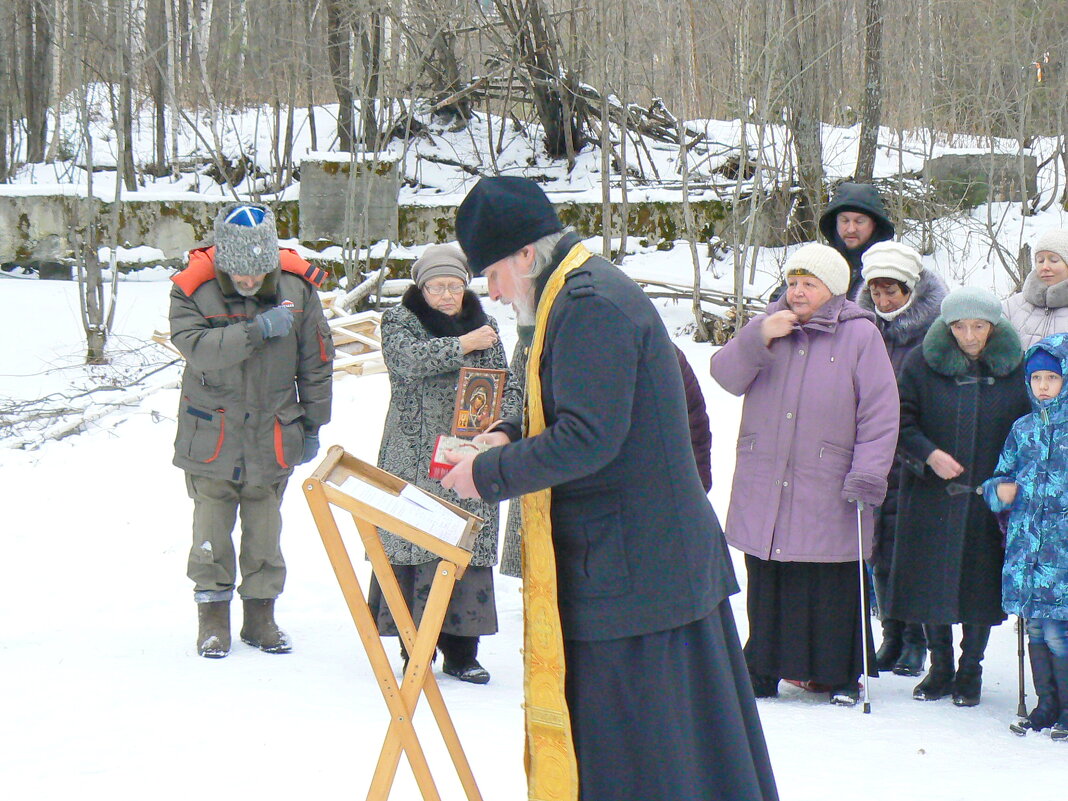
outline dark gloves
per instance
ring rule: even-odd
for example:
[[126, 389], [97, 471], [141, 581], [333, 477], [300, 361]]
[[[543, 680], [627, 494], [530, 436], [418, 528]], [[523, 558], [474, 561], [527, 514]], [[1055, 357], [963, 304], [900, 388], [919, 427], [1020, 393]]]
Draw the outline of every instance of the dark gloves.
[[841, 495], [842, 499], [849, 503], [862, 502], [867, 506], [872, 507], [880, 505], [885, 498], [887, 487], [886, 479], [875, 475], [857, 472], [849, 472], [845, 478]]
[[275, 306], [254, 318], [264, 339], [268, 338], [284, 336], [291, 330], [293, 322], [293, 314], [290, 308], [283, 306]]
[[304, 440], [304, 449], [300, 464], [304, 464], [313, 460], [319, 451], [320, 444], [318, 434], [318, 429], [305, 431]]

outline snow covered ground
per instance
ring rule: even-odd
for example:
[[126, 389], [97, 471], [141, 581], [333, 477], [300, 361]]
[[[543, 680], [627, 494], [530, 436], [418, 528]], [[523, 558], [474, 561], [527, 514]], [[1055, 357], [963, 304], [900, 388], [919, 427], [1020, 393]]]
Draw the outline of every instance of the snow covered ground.
[[[298, 485], [311, 466], [298, 468], [283, 505], [289, 580], [277, 614], [296, 644], [291, 656], [268, 656], [237, 642], [227, 660], [202, 660], [195, 653], [196, 613], [185, 572], [191, 509], [180, 471], [170, 465], [177, 401], [177, 367], [170, 367], [146, 380], [144, 398], [97, 420], [85, 432], [29, 450], [0, 448], [0, 480], [5, 515], [0, 658], [4, 702], [0, 722], [0, 774], [6, 798], [65, 801], [75, 797], [160, 800], [228, 796], [268, 799], [364, 796], [389, 718]], [[1040, 736], [1016, 738], [1006, 730], [1016, 710], [1015, 634], [1007, 624], [996, 629], [987, 655], [983, 703], [973, 710], [911, 700], [912, 679], [887, 676], [871, 682], [873, 714], [836, 707], [784, 684], [781, 698], [758, 702], [783, 800], [791, 801], [936, 799], [1063, 798], [1068, 778], [1068, 748]], [[518, 580], [497, 576], [500, 634], [484, 639], [480, 657], [494, 677], [487, 687], [468, 686], [438, 673], [440, 685], [485, 799], [525, 799], [522, 747], [521, 607]], [[36, 398], [88, 383], [75, 290], [70, 283], [0, 278], [0, 400]], [[664, 319], [700, 376], [714, 426], [712, 503], [725, 518], [740, 402], [721, 391], [706, 374], [711, 349], [679, 333], [689, 320], [688, 305], [659, 301]], [[334, 420], [323, 432], [324, 445], [339, 444], [363, 459], [375, 459], [389, 391], [385, 375], [343, 378], [335, 383]], [[167, 280], [120, 282], [117, 326], [124, 348], [146, 342], [154, 328], [166, 328]], [[464, 797], [424, 707], [415, 718], [444, 799]], [[634, 274], [653, 271], [670, 281], [692, 275], [687, 250], [632, 256], [626, 268]], [[406, 761], [402, 760], [393, 799], [419, 798]], [[511, 309], [486, 304], [502, 324], [509, 353], [515, 340]], [[744, 592], [732, 600], [745, 637]], [[1034, 230], [1066, 223], [1047, 214]], [[357, 559], [365, 588], [369, 568]], [[397, 665], [395, 641], [386, 648]]]

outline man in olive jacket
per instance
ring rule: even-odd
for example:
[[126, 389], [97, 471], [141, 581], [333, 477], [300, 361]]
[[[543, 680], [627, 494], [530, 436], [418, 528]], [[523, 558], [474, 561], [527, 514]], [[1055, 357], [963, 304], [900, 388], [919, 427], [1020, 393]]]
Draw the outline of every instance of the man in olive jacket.
[[312, 460], [318, 449], [318, 430], [330, 418], [333, 346], [316, 291], [325, 274], [289, 250], [279, 250], [274, 217], [267, 207], [250, 204], [223, 207], [215, 221], [215, 247], [191, 251], [187, 268], [174, 278], [170, 308], [171, 340], [186, 358], [173, 463], [186, 471], [187, 491], [194, 502], [193, 543], [188, 562], [188, 576], [194, 581], [199, 623], [197, 653], [208, 658], [222, 658], [230, 652], [230, 605], [237, 579], [237, 561], [231, 535], [239, 511], [241, 520], [240, 587], [244, 610], [241, 640], [272, 654], [290, 651], [290, 642], [274, 621], [274, 602], [283, 589], [286, 570], [280, 547], [282, 494], [295, 465]]

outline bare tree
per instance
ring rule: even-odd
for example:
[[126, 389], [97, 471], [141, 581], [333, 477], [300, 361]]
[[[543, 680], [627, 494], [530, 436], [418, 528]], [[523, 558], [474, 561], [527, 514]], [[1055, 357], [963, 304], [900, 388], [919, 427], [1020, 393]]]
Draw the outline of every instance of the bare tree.
[[17, 0], [15, 19], [17, 25], [21, 25], [22, 41], [22, 60], [21, 79], [23, 108], [25, 113], [27, 137], [26, 142], [27, 160], [31, 162], [43, 162], [47, 143], [47, 118], [51, 100], [51, 90], [53, 31], [51, 15], [46, 0]]
[[544, 132], [544, 142], [547, 154], [553, 158], [566, 158], [571, 167], [575, 154], [585, 146], [587, 138], [582, 122], [576, 114], [573, 87], [575, 76], [566, 74], [555, 26], [549, 18], [542, 0], [493, 0], [494, 7], [508, 33], [508, 39], [497, 38], [503, 52], [515, 51], [521, 68], [519, 76], [531, 95]]
[[787, 29], [786, 50], [788, 114], [787, 121], [791, 132], [800, 192], [794, 213], [794, 220], [803, 239], [815, 239], [818, 214], [823, 202], [823, 179], [824, 175], [820, 117], [820, 77], [817, 67], [820, 55], [816, 41], [817, 20], [812, 10], [813, 0], [784, 0], [784, 22]]
[[331, 76], [339, 104], [337, 129], [338, 149], [344, 152], [351, 152], [356, 139], [354, 121], [354, 97], [351, 87], [351, 50], [350, 45], [351, 29], [347, 12], [347, 4], [342, 0], [326, 0], [326, 15], [327, 45]]
[[881, 119], [882, 103], [882, 0], [865, 0], [866, 13], [864, 62], [865, 78], [865, 90], [860, 133], [857, 165], [855, 169], [855, 179], [864, 183], [872, 180]]

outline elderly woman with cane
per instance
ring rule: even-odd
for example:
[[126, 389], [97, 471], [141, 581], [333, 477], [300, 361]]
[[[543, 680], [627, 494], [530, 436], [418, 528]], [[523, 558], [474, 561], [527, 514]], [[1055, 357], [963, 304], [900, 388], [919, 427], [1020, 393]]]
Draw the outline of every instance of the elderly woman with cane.
[[[942, 303], [941, 314], [928, 331], [921, 346], [907, 357], [900, 373], [901, 427], [899, 449], [902, 465], [895, 544], [888, 589], [887, 612], [892, 618], [923, 623], [931, 658], [929, 673], [913, 690], [915, 700], [932, 701], [951, 695], [956, 706], [975, 706], [981, 701], [982, 663], [992, 627], [1003, 621], [1001, 582], [1004, 547], [999, 525], [975, 489], [994, 473], [1001, 448], [1015, 420], [1031, 409], [1024, 387], [1021, 343], [991, 291], [967, 286], [949, 293]], [[952, 624], [963, 623], [960, 662], [954, 667]]]
[[711, 374], [729, 393], [745, 396], [737, 445], [737, 461], [726, 528], [727, 542], [746, 553], [749, 638], [744, 650], [756, 697], [775, 697], [780, 678], [827, 689], [832, 703], [853, 706], [859, 699], [858, 677], [875, 651], [865, 625], [867, 605], [860, 561], [870, 556], [874, 508], [882, 502], [894, 456], [898, 430], [898, 399], [894, 372], [873, 316], [845, 297], [850, 281], [849, 265], [833, 248], [813, 243], [799, 248], [786, 262], [787, 291], [711, 358]]

